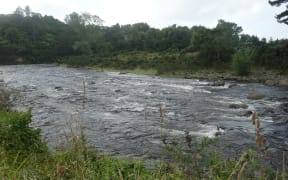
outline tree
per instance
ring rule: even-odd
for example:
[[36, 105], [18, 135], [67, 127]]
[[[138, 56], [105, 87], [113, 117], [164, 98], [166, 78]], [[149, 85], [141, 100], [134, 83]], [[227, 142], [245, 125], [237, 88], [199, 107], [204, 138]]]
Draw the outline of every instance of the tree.
[[216, 51], [215, 58], [218, 64], [219, 63], [229, 63], [231, 59], [232, 54], [233, 54], [235, 49], [238, 45], [239, 39], [239, 35], [242, 31], [242, 27], [241, 27], [234, 23], [228, 22], [223, 21], [225, 20], [219, 20], [217, 25], [215, 29], [214, 30], [214, 35]]
[[102, 26], [104, 21], [98, 16], [96, 15], [91, 15], [91, 14], [87, 12], [82, 12], [80, 16], [85, 26], [86, 25], [93, 25]]
[[64, 18], [65, 23], [71, 26], [76, 26], [83, 25], [83, 23], [81, 17], [78, 13], [74, 12], [68, 15], [66, 15], [65, 20]]
[[118, 24], [116, 24], [112, 26], [111, 27], [106, 29], [105, 34], [105, 39], [109, 42], [112, 49], [112, 51], [116, 52], [119, 51], [123, 50], [125, 47], [124, 43], [125, 38], [122, 32], [121, 31], [121, 26]]
[[30, 8], [27, 4], [27, 6], [25, 6], [24, 11], [25, 12], [25, 16], [26, 16], [30, 17], [32, 13]]
[[92, 53], [91, 46], [90, 48], [90, 43], [87, 41], [81, 40], [83, 41], [76, 41], [73, 45], [73, 49], [79, 53], [79, 54], [86, 55], [91, 55]]
[[191, 33], [189, 29], [186, 27], [178, 26], [174, 24], [174, 25], [162, 29], [163, 40], [162, 42], [164, 46], [164, 50], [170, 49], [171, 50], [180, 50], [185, 48], [189, 46], [191, 37]]
[[232, 55], [235, 49], [238, 45], [239, 39], [239, 35], [243, 29], [241, 27], [237, 26], [237, 24], [229, 22], [225, 22], [224, 20], [219, 20], [217, 26], [212, 29], [208, 29], [204, 27], [196, 27], [192, 28], [192, 36], [191, 45], [193, 50], [199, 52], [200, 64], [206, 66], [214, 66], [212, 65], [221, 66], [230, 63]]
[[103, 22], [103, 20], [99, 17], [96, 15], [91, 15], [90, 13], [84, 12], [80, 14], [74, 12], [66, 16], [64, 20], [66, 24], [74, 26], [81, 25], [81, 26], [94, 25], [102, 26]]
[[252, 57], [253, 59], [254, 51], [252, 49], [248, 48], [241, 48], [243, 49], [238, 49], [234, 54], [232, 58], [232, 67], [236, 74], [242, 76], [248, 75], [251, 71]]
[[18, 6], [14, 12], [14, 14], [19, 15], [23, 17], [24, 17], [24, 9], [23, 8], [19, 6], [19, 8]]
[[[286, 23], [284, 24], [288, 25], [288, 5], [286, 5], [286, 10], [277, 15], [276, 16], [277, 21], [281, 23]], [[275, 6], [279, 6], [283, 4], [288, 3], [288, 0], [272, 0], [274, 1], [269, 0], [270, 5]]]

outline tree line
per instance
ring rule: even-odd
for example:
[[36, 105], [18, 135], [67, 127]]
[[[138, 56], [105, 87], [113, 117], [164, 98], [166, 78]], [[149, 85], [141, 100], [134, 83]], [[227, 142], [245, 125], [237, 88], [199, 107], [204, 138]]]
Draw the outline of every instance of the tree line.
[[[100, 17], [86, 13], [78, 13], [74, 12], [67, 15], [64, 22], [58, 20], [51, 16], [44, 16], [39, 13], [35, 13], [27, 6], [24, 8], [18, 7], [12, 14], [0, 15], [0, 63], [5, 64], [28, 63], [46, 63], [63, 62], [68, 63], [73, 61], [84, 65], [101, 63], [107, 66], [111, 65], [117, 61], [116, 55], [134, 52], [159, 53], [178, 53], [178, 56], [168, 56], [162, 57], [156, 56], [154, 61], [158, 61], [165, 65], [169, 64], [176, 68], [181, 63], [186, 69], [193, 66], [202, 67], [231, 67], [237, 52], [246, 52], [248, 64], [269, 68], [285, 70], [288, 69], [288, 40], [286, 39], [268, 41], [264, 38], [260, 39], [259, 37], [242, 33], [242, 28], [235, 23], [223, 20], [219, 20], [215, 28], [209, 28], [202, 26], [196, 26], [190, 27], [174, 25], [160, 29], [151, 27], [146, 23], [141, 23], [122, 25], [118, 24], [108, 27], [103, 25], [103, 21]], [[136, 67], [145, 61], [145, 57], [143, 57], [135, 63], [132, 59], [129, 63]], [[193, 56], [184, 56], [188, 53], [193, 54]], [[145, 66], [154, 66], [149, 64]]]

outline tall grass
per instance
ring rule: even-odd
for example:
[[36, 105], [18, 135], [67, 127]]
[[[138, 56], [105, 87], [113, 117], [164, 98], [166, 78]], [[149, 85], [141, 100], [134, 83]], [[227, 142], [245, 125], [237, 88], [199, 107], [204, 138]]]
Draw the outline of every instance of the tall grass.
[[82, 110], [85, 110], [86, 98], [86, 83], [84, 79], [83, 81], [83, 95], [82, 106]]
[[11, 107], [11, 103], [10, 98], [11, 92], [5, 88], [1, 83], [0, 85], [0, 109], [3, 110], [7, 110]]

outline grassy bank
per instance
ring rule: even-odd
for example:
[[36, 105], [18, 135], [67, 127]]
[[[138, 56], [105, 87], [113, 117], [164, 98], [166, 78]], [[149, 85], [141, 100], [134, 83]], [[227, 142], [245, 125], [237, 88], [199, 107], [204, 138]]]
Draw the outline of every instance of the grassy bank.
[[119, 72], [121, 74], [126, 74], [128, 73], [140, 75], [157, 75], [157, 70], [153, 69], [143, 69], [139, 68], [131, 69], [125, 69], [109, 68], [101, 68], [97, 66], [92, 66], [90, 67], [83, 67], [86, 69], [90, 69], [95, 70], [101, 72]]
[[194, 63], [193, 68], [190, 64], [192, 59], [192, 61], [196, 60], [197, 53], [166, 52], [153, 53], [145, 52], [129, 52], [125, 53], [121, 53], [107, 56], [74, 56], [66, 58], [59, 60], [59, 64], [65, 64], [72, 67], [84, 67], [95, 68], [99, 70], [114, 70], [128, 72], [145, 73], [151, 74], [151, 73], [160, 75], [165, 74], [171, 73], [179, 71], [187, 71], [191, 70], [195, 68]]
[[66, 58], [59, 60], [60, 64], [72, 67], [77, 67], [97, 70], [98, 71], [116, 71], [124, 74], [127, 73], [151, 75], [155, 75], [167, 77], [192, 78], [207, 79], [212, 81], [219, 80], [230, 80], [246, 82], [252, 82], [263, 83], [269, 85], [283, 85], [288, 86], [288, 78], [287, 71], [283, 71], [280, 69], [270, 69], [263, 67], [261, 67], [256, 63], [241, 64], [241, 58], [239, 63], [233, 66], [230, 64], [222, 64], [210, 66], [202, 65], [197, 52], [192, 53], [188, 52], [171, 51], [169, 52], [160, 52], [156, 53], [142, 52], [133, 52], [121, 53], [108, 56], [75, 56]]

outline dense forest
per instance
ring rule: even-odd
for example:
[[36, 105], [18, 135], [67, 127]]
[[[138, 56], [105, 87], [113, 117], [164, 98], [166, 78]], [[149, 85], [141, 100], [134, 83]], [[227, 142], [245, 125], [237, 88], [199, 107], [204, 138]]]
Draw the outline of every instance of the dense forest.
[[32, 63], [62, 63], [74, 66], [84, 66], [115, 67], [125, 69], [141, 68], [143, 69], [152, 68], [158, 70], [159, 73], [167, 71], [183, 70], [188, 71], [198, 68], [214, 68], [221, 67], [230, 68], [234, 66], [238, 67], [240, 74], [248, 73], [247, 69], [254, 67], [276, 69], [282, 72], [287, 72], [288, 66], [288, 39], [274, 40], [267, 40], [253, 35], [243, 34], [241, 26], [237, 25], [236, 23], [219, 20], [215, 28], [209, 28], [202, 26], [195, 26], [191, 27], [173, 25], [162, 29], [158, 29], [151, 27], [145, 23], [140, 23], [124, 25], [117, 24], [110, 27], [102, 26], [103, 20], [97, 16], [86, 13], [78, 13], [74, 12], [66, 16], [65, 22], [60, 21], [51, 16], [43, 16], [39, 13], [32, 12], [28, 5], [24, 8], [18, 7], [12, 14], [0, 15], [0, 64], [7, 64]]

